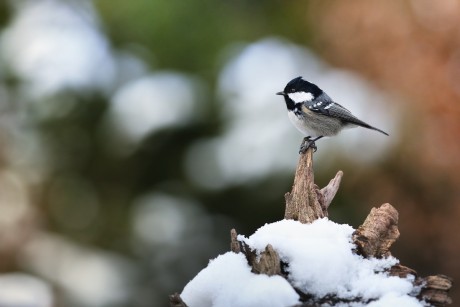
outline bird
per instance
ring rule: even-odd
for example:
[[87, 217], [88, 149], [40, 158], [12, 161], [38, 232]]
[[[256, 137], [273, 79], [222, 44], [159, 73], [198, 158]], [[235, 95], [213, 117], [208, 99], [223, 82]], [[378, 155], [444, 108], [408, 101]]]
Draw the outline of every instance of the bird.
[[288, 82], [283, 91], [275, 93], [279, 95], [283, 96], [285, 101], [288, 112], [288, 116], [293, 125], [305, 136], [300, 147], [299, 153], [305, 153], [307, 149], [311, 147], [315, 152], [317, 149], [315, 142], [324, 137], [335, 136], [345, 128], [362, 127], [377, 131], [388, 136], [386, 132], [370, 125], [354, 116], [350, 111], [329, 97], [321, 88], [300, 76]]

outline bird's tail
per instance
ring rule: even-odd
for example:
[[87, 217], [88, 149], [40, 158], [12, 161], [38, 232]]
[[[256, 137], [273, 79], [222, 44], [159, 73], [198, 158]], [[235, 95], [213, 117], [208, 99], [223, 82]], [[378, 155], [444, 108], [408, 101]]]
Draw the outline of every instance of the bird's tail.
[[377, 131], [388, 136], [389, 136], [389, 134], [382, 130], [372, 126], [364, 122], [359, 123], [357, 124], [359, 125], [366, 128]]
[[389, 136], [389, 134], [382, 130], [372, 126], [356, 118], [352, 118], [354, 119], [350, 119], [349, 122], [355, 125], [356, 125], [369, 129], [377, 131], [388, 136]]

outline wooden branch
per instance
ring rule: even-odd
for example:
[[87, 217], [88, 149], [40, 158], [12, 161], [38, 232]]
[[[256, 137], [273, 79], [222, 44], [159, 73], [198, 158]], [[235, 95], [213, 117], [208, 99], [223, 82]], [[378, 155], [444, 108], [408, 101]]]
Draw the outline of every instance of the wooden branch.
[[394, 207], [387, 203], [378, 208], [373, 208], [362, 225], [357, 229], [353, 235], [353, 240], [357, 247], [357, 253], [362, 255], [367, 258], [372, 257], [384, 257], [389, 255], [389, 250], [392, 244], [396, 241], [400, 234], [397, 227], [398, 219], [398, 212]]
[[343, 176], [343, 172], [342, 171], [338, 171], [335, 177], [331, 180], [327, 186], [320, 190], [320, 195], [322, 195], [322, 201], [320, 201], [323, 211], [327, 212], [327, 210], [329, 206], [336, 194], [338, 190]]

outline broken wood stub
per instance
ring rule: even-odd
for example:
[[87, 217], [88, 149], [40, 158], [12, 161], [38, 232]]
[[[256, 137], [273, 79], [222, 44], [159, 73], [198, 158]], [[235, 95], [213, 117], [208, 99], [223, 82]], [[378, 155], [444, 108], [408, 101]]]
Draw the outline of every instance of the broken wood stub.
[[[237, 234], [235, 229], [231, 229], [231, 245], [232, 251], [236, 253], [240, 253], [240, 252], [244, 254], [248, 263], [252, 267], [251, 272], [259, 274], [265, 274], [269, 276], [281, 274], [281, 261], [279, 256], [271, 244], [268, 244], [263, 252], [257, 254], [257, 251], [253, 250], [243, 241], [237, 241]], [[237, 242], [239, 247], [235, 248], [235, 247]]]
[[438, 275], [423, 277], [419, 277], [416, 271], [400, 264], [396, 264], [390, 269], [388, 273], [392, 276], [396, 276], [401, 278], [405, 278], [411, 275], [415, 277], [414, 285], [420, 287], [419, 293], [416, 296], [417, 299], [427, 302], [430, 306], [434, 306], [441, 307], [451, 304], [452, 300], [449, 296], [449, 291], [453, 285], [453, 281], [450, 277], [443, 275]]
[[306, 152], [301, 154], [296, 170], [293, 186], [291, 192], [286, 193], [285, 196], [286, 206], [284, 218], [296, 220], [302, 223], [310, 223], [317, 219], [329, 216], [328, 215], [328, 208], [339, 187], [343, 173], [340, 170], [335, 177], [326, 187], [320, 190], [314, 183], [313, 162], [313, 149], [309, 148]]
[[169, 296], [170, 307], [187, 307], [186, 303], [184, 302], [180, 296], [180, 294], [176, 292], [172, 295]]
[[433, 276], [429, 276], [424, 278], [419, 278], [415, 281], [423, 286], [417, 298], [423, 300], [427, 302], [432, 306], [442, 307], [452, 303], [452, 299], [449, 297], [448, 293], [451, 288], [453, 284], [453, 280], [449, 277], [444, 275], [437, 275]]
[[265, 249], [260, 255], [261, 256], [257, 258], [252, 265], [253, 270], [252, 271], [256, 273], [269, 275], [267, 276], [280, 275], [281, 273], [281, 263], [280, 258], [277, 252], [273, 249], [272, 245], [268, 244]]
[[379, 257], [377, 258], [385, 257], [390, 255], [389, 250], [391, 246], [398, 238], [400, 234], [397, 226], [398, 222], [398, 212], [394, 207], [387, 203], [377, 208], [372, 208], [370, 213], [364, 222], [353, 234], [353, 240], [357, 248], [357, 253], [365, 257]]
[[237, 237], [237, 233], [235, 229], [231, 229], [231, 240], [230, 247], [232, 252], [239, 253], [241, 250], [241, 244], [238, 240]]
[[389, 271], [389, 275], [394, 276], [396, 276], [400, 278], [405, 278], [409, 276], [410, 275], [417, 276], [417, 272], [414, 270], [406, 266], [399, 264], [395, 264], [397, 265], [392, 266]]
[[336, 194], [339, 188], [343, 174], [343, 172], [342, 171], [338, 171], [335, 177], [329, 182], [327, 186], [320, 190], [318, 194], [320, 195], [318, 198], [320, 202], [322, 209], [327, 213], [328, 208]]

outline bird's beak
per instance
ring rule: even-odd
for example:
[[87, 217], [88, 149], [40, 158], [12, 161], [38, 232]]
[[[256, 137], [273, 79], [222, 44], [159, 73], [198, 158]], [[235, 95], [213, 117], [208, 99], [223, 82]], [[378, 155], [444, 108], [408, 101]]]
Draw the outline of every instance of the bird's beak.
[[282, 92], [277, 92], [276, 95], [280, 95], [284, 96], [285, 94], [285, 93], [281, 91]]

